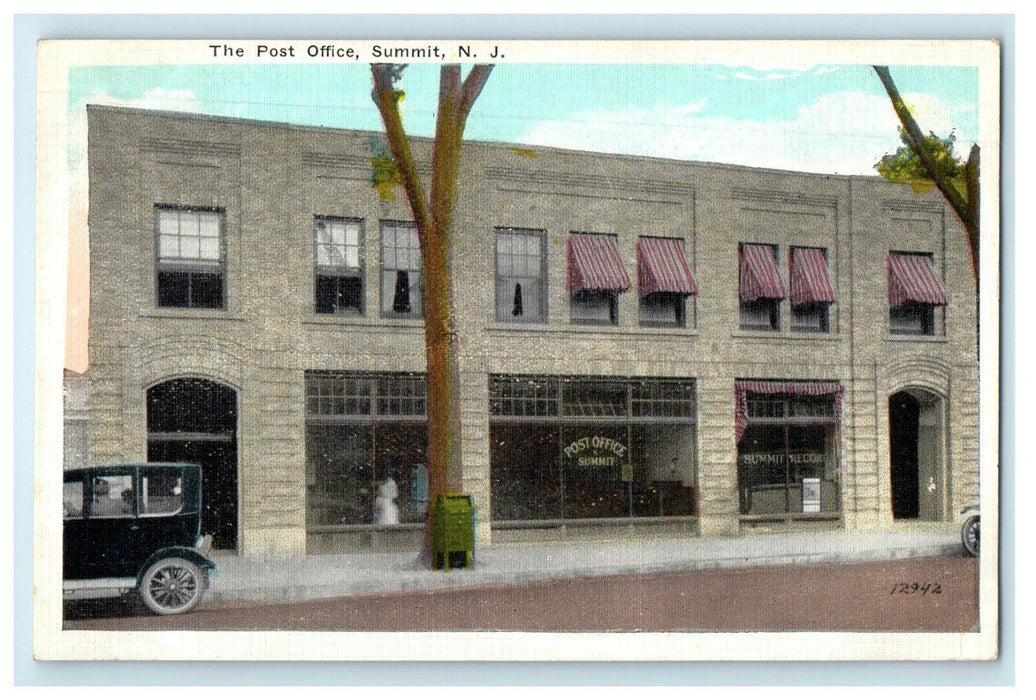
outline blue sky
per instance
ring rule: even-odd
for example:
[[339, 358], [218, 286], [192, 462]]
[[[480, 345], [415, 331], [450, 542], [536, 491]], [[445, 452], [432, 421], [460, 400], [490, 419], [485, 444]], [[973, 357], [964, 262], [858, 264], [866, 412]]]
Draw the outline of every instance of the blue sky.
[[[829, 173], [874, 175], [873, 163], [897, 147], [897, 121], [882, 87], [869, 65], [792, 65], [785, 67], [679, 64], [501, 64], [496, 66], [469, 119], [466, 138]], [[370, 100], [369, 68], [361, 64], [327, 64], [144, 66], [75, 67], [70, 73], [69, 100], [73, 171], [81, 164], [86, 102], [116, 104], [313, 125], [380, 130], [380, 119]], [[978, 69], [965, 67], [892, 67], [892, 74], [924, 128], [943, 135], [955, 130], [962, 155], [978, 136]], [[411, 134], [428, 136], [433, 132], [438, 66], [418, 63], [407, 68], [403, 80], [405, 122]]]

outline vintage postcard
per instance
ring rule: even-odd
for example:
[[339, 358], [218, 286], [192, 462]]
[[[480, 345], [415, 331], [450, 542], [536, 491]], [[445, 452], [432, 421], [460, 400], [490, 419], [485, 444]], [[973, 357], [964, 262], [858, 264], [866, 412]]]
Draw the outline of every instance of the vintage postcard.
[[989, 660], [998, 656], [998, 455], [1000, 56], [996, 41], [726, 41], [299, 40], [43, 41], [38, 46], [35, 657], [39, 659], [369, 660]]

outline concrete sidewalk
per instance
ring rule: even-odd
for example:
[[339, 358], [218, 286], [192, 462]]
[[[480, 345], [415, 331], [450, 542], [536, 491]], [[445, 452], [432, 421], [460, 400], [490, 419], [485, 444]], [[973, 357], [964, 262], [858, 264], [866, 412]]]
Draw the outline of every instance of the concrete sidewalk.
[[235, 600], [284, 602], [351, 595], [565, 579], [584, 577], [785, 564], [846, 563], [963, 553], [958, 531], [948, 523], [929, 527], [898, 527], [883, 532], [802, 532], [719, 538], [676, 537], [589, 542], [559, 542], [528, 544], [499, 544], [476, 549], [474, 568], [435, 572], [419, 565], [416, 552], [363, 552], [347, 554], [257, 558], [215, 553], [219, 571], [205, 599], [209, 602]]

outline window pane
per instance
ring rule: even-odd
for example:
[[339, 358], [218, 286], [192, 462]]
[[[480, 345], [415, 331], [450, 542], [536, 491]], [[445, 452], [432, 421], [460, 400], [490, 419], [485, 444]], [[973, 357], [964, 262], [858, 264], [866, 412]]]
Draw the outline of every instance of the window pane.
[[180, 239], [181, 257], [185, 258], [196, 259], [199, 257], [199, 237], [183, 237]]
[[195, 308], [221, 308], [223, 304], [222, 299], [222, 275], [217, 273], [191, 273], [191, 306]]
[[160, 235], [159, 240], [159, 258], [179, 258], [179, 239], [174, 235]]
[[100, 477], [95, 477], [92, 486], [92, 503], [90, 517], [97, 518], [132, 517], [135, 513], [135, 497], [132, 475], [111, 475]]
[[182, 477], [172, 470], [163, 473], [164, 470], [157, 470], [149, 476], [141, 477], [141, 494], [140, 515], [163, 515], [174, 514], [180, 511], [183, 507], [184, 498]]
[[612, 316], [612, 294], [608, 292], [578, 292], [571, 295], [571, 317], [573, 321], [578, 322], [601, 323], [606, 324], [614, 322]]
[[218, 238], [220, 234], [220, 219], [219, 214], [212, 212], [199, 212], [199, 232], [201, 236], [211, 238]]
[[197, 212], [179, 211], [180, 219], [180, 234], [183, 236], [193, 236], [197, 237], [199, 234], [199, 215]]
[[176, 235], [179, 231], [179, 222], [178, 211], [164, 209], [159, 211], [158, 216], [159, 234], [169, 234]]
[[199, 253], [199, 257], [204, 260], [219, 261], [220, 257], [219, 244], [219, 238], [202, 238], [200, 242]]
[[190, 287], [189, 272], [177, 272], [159, 271], [158, 276], [158, 305], [165, 307], [188, 307], [190, 299]]
[[65, 518], [79, 518], [83, 517], [83, 513], [84, 493], [82, 480], [65, 482], [63, 486], [63, 513]]
[[337, 221], [328, 222], [329, 224], [331, 235], [331, 242], [337, 247], [345, 244], [345, 231], [343, 222]]

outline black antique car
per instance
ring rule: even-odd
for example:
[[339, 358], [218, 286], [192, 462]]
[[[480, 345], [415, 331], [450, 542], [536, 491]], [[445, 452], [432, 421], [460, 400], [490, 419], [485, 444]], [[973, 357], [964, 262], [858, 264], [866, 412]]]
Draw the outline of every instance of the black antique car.
[[137, 591], [146, 606], [155, 613], [164, 615], [189, 612], [199, 603], [217, 567], [206, 555], [210, 538], [201, 536], [201, 467], [195, 464], [150, 463], [92, 467], [65, 471], [63, 490], [63, 563], [64, 595], [66, 599], [105, 597]]

